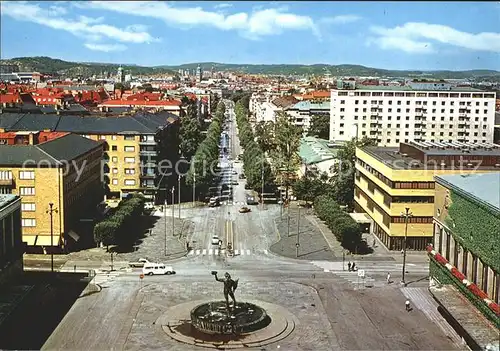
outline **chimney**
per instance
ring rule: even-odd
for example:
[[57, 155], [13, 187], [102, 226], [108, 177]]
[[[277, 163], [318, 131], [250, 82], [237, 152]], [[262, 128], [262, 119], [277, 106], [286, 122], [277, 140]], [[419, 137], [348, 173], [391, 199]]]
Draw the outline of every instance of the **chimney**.
[[30, 145], [34, 145], [34, 138], [33, 133], [29, 133], [29, 140], [28, 144]]

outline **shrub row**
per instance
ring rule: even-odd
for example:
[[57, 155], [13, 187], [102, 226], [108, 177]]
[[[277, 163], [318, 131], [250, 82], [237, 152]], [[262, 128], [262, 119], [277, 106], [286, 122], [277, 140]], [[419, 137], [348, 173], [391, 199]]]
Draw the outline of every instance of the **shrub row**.
[[342, 210], [337, 202], [327, 196], [323, 195], [317, 197], [314, 201], [314, 208], [318, 217], [326, 223], [328, 227], [333, 233], [344, 248], [354, 252], [361, 242], [362, 233], [359, 224], [347, 213]]
[[97, 224], [94, 228], [94, 239], [97, 244], [101, 243], [106, 246], [124, 244], [132, 242], [138, 237], [139, 223], [138, 219], [142, 214], [144, 209], [145, 199], [143, 195], [139, 194], [132, 194], [129, 198], [122, 200], [113, 215]]

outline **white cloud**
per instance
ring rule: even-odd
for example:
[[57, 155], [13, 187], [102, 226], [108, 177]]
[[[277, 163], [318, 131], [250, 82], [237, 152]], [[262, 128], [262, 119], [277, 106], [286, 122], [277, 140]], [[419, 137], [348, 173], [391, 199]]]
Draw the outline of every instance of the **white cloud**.
[[230, 3], [220, 3], [216, 5], [213, 7], [216, 9], [221, 9], [228, 8], [234, 6]]
[[81, 15], [78, 19], [67, 19], [63, 18], [59, 15], [55, 15], [38, 5], [25, 2], [1, 2], [2, 15], [6, 15], [20, 21], [26, 21], [35, 23], [49, 27], [58, 30], [66, 31], [83, 38], [96, 40], [102, 38], [107, 38], [121, 42], [138, 43], [145, 43], [158, 41], [145, 31], [135, 30], [136, 28], [121, 29], [107, 24], [100, 24], [102, 18], [93, 19]]
[[49, 7], [50, 14], [53, 15], [57, 16], [59, 15], [63, 15], [67, 14], [67, 10], [65, 7], [53, 5]]
[[286, 30], [310, 30], [315, 34], [319, 35], [317, 27], [311, 17], [289, 13], [284, 8], [257, 10], [250, 13], [242, 12], [226, 15], [219, 12], [209, 11], [205, 10], [200, 7], [173, 7], [169, 4], [164, 2], [113, 1], [109, 2], [93, 1], [85, 3], [87, 8], [102, 9], [132, 15], [159, 19], [168, 24], [183, 28], [191, 28], [197, 26], [211, 27], [227, 31], [234, 30], [239, 32], [246, 37], [254, 38], [258, 38], [262, 36], [279, 34]]
[[84, 46], [89, 49], [94, 51], [111, 52], [123, 51], [127, 49], [126, 45], [120, 44], [101, 44], [89, 43], [85, 43]]
[[429, 52], [432, 42], [436, 42], [477, 51], [487, 51], [500, 53], [500, 33], [487, 32], [483, 32], [475, 34], [461, 31], [455, 29], [444, 25], [432, 24], [417, 22], [410, 22], [403, 25], [392, 28], [376, 27], [371, 27], [370, 30], [379, 37], [374, 40], [381, 47], [385, 49], [399, 49], [408, 52], [418, 52], [422, 45], [427, 45], [427, 49], [419, 52]]
[[363, 18], [362, 17], [355, 15], [337, 15], [339, 16], [329, 17], [323, 18], [321, 21], [326, 24], [345, 24], [354, 22], [358, 21]]

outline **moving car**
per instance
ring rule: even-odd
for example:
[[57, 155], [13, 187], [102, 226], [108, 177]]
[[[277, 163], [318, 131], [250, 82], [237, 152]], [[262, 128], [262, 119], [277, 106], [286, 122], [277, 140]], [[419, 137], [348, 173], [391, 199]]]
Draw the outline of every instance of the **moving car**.
[[247, 197], [246, 201], [247, 205], [257, 205], [258, 203], [258, 202], [255, 198], [254, 196], [247, 196]]
[[143, 258], [139, 258], [137, 261], [129, 262], [129, 266], [132, 267], [137, 267], [135, 268], [143, 267], [146, 263], [150, 263], [147, 259]]
[[241, 207], [239, 210], [240, 213], [246, 213], [251, 212], [251, 209], [247, 207]]
[[212, 238], [211, 243], [213, 245], [219, 245], [220, 240], [218, 236], [216, 235], [215, 234]]
[[218, 197], [212, 197], [211, 199], [210, 197], [209, 203], [209, 207], [216, 207], [220, 205], [220, 202]]
[[149, 262], [143, 266], [143, 274], [146, 275], [167, 275], [174, 274], [176, 273], [171, 266], [165, 266], [165, 264], [161, 263], [151, 263]]

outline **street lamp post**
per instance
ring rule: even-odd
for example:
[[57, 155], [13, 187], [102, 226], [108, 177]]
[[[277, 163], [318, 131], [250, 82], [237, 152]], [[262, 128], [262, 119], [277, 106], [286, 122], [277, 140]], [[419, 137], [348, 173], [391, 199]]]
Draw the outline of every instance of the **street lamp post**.
[[412, 214], [407, 206], [404, 213], [402, 211], [401, 216], [405, 218], [405, 233], [404, 238], [403, 257], [402, 278], [402, 282], [401, 280], [402, 285], [406, 285], [405, 280], [406, 260], [407, 239], [408, 221]]
[[[165, 195], [164, 204], [164, 225], [165, 243], [164, 247], [165, 257], [167, 254], [167, 194]], [[165, 190], [166, 192], [166, 189]]]
[[178, 217], [180, 220], [181, 216], [181, 175], [178, 175]]
[[299, 255], [299, 250], [300, 242], [299, 244], [300, 226], [300, 205], [301, 204], [297, 203], [298, 207], [297, 228], [296, 247], [296, 255], [297, 259]]
[[174, 203], [175, 191], [175, 187], [172, 187], [171, 193], [172, 201], [172, 235], [175, 236], [175, 208]]
[[263, 197], [264, 191], [264, 162], [263, 160], [261, 167], [261, 210], [263, 210], [264, 204], [264, 195]]
[[192, 194], [193, 210], [195, 206], [196, 194], [196, 172], [193, 166], [193, 185]]
[[59, 211], [53, 207], [54, 205], [53, 203], [49, 203], [49, 210], [45, 211], [50, 215], [50, 223], [51, 243], [51, 271], [53, 274], [54, 270], [54, 255], [53, 250], [54, 252], [53, 246], [54, 248], [53, 237], [53, 215], [54, 211], [56, 213]]

